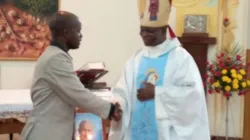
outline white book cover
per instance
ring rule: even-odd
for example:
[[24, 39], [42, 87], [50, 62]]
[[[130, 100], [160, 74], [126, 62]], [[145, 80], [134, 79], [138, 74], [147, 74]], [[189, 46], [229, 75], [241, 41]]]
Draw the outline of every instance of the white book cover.
[[106, 69], [104, 62], [89, 62], [85, 64], [78, 70], [86, 70], [95, 69], [102, 70]]

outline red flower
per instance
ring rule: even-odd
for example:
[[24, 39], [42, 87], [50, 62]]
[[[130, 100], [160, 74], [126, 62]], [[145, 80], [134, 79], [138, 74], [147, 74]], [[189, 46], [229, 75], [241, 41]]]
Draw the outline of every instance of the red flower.
[[220, 63], [219, 66], [221, 68], [225, 67], [224, 66], [224, 63]]
[[216, 89], [216, 93], [220, 93], [220, 90], [218, 89]]
[[213, 70], [211, 70], [211, 74], [215, 74], [215, 71]]
[[215, 74], [215, 76], [219, 77], [221, 75], [220, 71], [217, 71]]
[[223, 25], [227, 27], [230, 23], [229, 18], [225, 17], [227, 18], [224, 18], [223, 23]]
[[213, 91], [210, 89], [208, 91], [209, 94], [212, 94]]
[[239, 96], [243, 95], [243, 92], [241, 90], [238, 94]]
[[231, 96], [230, 92], [225, 92], [227, 93], [224, 93], [225, 98], [226, 97], [230, 97]]
[[224, 57], [225, 54], [223, 53], [221, 53], [221, 57]]
[[229, 18], [225, 17], [224, 20], [224, 22], [229, 22]]
[[213, 65], [211, 63], [209, 67], [212, 69], [213, 69]]
[[222, 69], [224, 69], [228, 70], [229, 68], [230, 67], [225, 67]]
[[206, 80], [208, 78], [208, 74], [205, 74], [204, 77]]
[[220, 60], [221, 58], [220, 54], [218, 57], [217, 55], [217, 59]]
[[209, 79], [209, 83], [212, 84], [214, 83], [214, 79]]
[[207, 66], [211, 64], [207, 61], [206, 64]]
[[239, 64], [239, 69], [242, 69], [243, 68], [243, 64]]
[[239, 62], [241, 60], [241, 56], [239, 55], [237, 55], [236, 58]]

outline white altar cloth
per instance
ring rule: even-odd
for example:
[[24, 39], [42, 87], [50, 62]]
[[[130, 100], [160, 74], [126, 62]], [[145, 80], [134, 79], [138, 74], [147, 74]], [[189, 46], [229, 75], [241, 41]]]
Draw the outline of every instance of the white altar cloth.
[[23, 119], [28, 116], [30, 110], [32, 110], [32, 102], [30, 96], [30, 90], [28, 89], [16, 89], [14, 90], [0, 90], [0, 119], [6, 119], [10, 118]]
[[[27, 118], [29, 114], [30, 111], [32, 110], [33, 106], [31, 99], [30, 93], [30, 89], [19, 89], [3, 90], [4, 89], [0, 90], [0, 120], [2, 119], [6, 119], [13, 118], [17, 119], [23, 122], [25, 121], [25, 118]], [[114, 101], [114, 98], [112, 94], [109, 90], [100, 90], [96, 91], [91, 91], [98, 96], [102, 97], [105, 100], [112, 102]]]

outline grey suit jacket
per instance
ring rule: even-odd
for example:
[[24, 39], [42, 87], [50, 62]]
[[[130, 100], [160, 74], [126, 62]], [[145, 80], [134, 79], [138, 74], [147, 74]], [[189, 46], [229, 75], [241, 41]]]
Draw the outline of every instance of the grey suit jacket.
[[108, 117], [110, 111], [111, 105], [110, 103], [101, 99], [100, 97], [96, 96], [83, 86], [73, 69], [72, 61], [70, 56], [59, 48], [54, 46], [49, 46], [45, 51], [40, 57], [37, 62], [34, 74], [31, 90], [31, 96], [33, 104], [33, 109], [29, 117], [21, 135], [21, 140], [72, 140], [73, 133], [74, 127], [74, 107], [80, 107], [91, 113], [98, 115], [105, 119]]

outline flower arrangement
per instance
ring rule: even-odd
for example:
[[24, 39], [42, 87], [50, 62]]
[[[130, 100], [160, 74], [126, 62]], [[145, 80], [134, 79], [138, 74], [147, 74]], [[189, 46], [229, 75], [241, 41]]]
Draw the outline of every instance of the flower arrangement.
[[[222, 48], [211, 63], [207, 62], [207, 69], [208, 73], [206, 74], [204, 79], [205, 79], [204, 83], [207, 83], [208, 92], [209, 94], [216, 93], [222, 93], [225, 95], [224, 96], [228, 97], [232, 96], [232, 93], [238, 93], [238, 95], [245, 95], [250, 88], [250, 80], [247, 79], [246, 74], [248, 72], [249, 64], [245, 64], [245, 51], [240, 45], [236, 44], [237, 45], [233, 44], [226, 48]], [[229, 22], [229, 21], [226, 17], [223, 22], [223, 26], [228, 26]]]
[[244, 65], [243, 60], [241, 55], [230, 56], [227, 54], [223, 52], [222, 52], [217, 55], [216, 60], [211, 63], [207, 63], [207, 68], [208, 72], [205, 76], [206, 81], [208, 84], [208, 92], [209, 94], [216, 93], [222, 93], [227, 97], [231, 96], [232, 92], [232, 91], [236, 92], [240, 95], [242, 95], [246, 94], [247, 90], [250, 89], [250, 80], [246, 80], [246, 73], [248, 70], [248, 65]]

